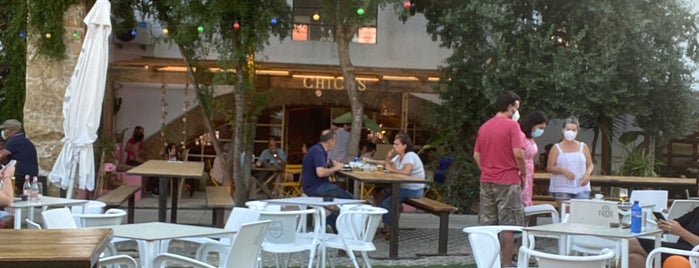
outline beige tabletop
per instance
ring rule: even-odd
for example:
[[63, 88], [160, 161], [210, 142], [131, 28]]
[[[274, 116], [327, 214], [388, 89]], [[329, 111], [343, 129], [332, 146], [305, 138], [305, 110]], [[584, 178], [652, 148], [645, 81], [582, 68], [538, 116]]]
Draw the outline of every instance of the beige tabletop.
[[7, 229], [0, 229], [0, 235], [4, 242], [0, 246], [0, 267], [83, 267], [87, 268], [96, 267], [101, 253], [112, 238], [112, 229], [93, 229], [27, 229], [23, 230]]

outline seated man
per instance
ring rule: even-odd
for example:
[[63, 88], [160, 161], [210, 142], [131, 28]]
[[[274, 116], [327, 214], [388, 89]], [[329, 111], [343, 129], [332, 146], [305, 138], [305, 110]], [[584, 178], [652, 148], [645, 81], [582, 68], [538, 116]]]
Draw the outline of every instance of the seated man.
[[[329, 196], [346, 199], [353, 199], [353, 195], [342, 189], [334, 183], [329, 181], [329, 176], [338, 171], [342, 170], [343, 164], [336, 160], [328, 160], [328, 156], [327, 152], [333, 149], [336, 141], [336, 137], [333, 131], [329, 129], [322, 131], [319, 143], [311, 147], [303, 158], [303, 162], [301, 174], [301, 181], [303, 192], [309, 196], [322, 197]], [[327, 217], [326, 221], [333, 229], [336, 233], [335, 224], [337, 214], [333, 213]]]
[[286, 163], [287, 158], [285, 152], [277, 147], [277, 143], [275, 137], [269, 137], [268, 148], [263, 151], [260, 156], [256, 162], [257, 167], [263, 166], [267, 168], [274, 168], [279, 169], [283, 167]]
[[[4, 207], [12, 204], [14, 197], [14, 181], [11, 180], [15, 178], [14, 177], [15, 167], [4, 167], [0, 172], [0, 207]], [[4, 210], [0, 210], [0, 228], [14, 228], [14, 217]]]

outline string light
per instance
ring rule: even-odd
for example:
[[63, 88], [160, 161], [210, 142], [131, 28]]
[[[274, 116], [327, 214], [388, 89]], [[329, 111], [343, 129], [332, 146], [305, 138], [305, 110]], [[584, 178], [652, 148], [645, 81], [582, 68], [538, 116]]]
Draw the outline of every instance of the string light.
[[202, 26], [198, 26], [197, 29], [197, 31], [201, 33], [202, 32], [204, 31], [204, 27]]
[[163, 28], [162, 33], [165, 35], [169, 34], [169, 30], [167, 28]]
[[51, 39], [52, 37], [51, 33], [46, 33], [45, 36], [46, 39]]
[[233, 25], [233, 28], [236, 30], [240, 28], [240, 25], [238, 21], [235, 21]]
[[137, 33], [136, 29], [132, 29], [130, 32], [131, 36], [135, 37], [137, 34]]
[[361, 16], [362, 15], [363, 15], [365, 11], [364, 9], [360, 7], [361, 8], [357, 9], [357, 14]]
[[410, 1], [411, 0], [405, 0], [403, 4], [404, 8], [409, 9], [412, 5]]
[[79, 35], [77, 31], [75, 31], [72, 33], [72, 37], [74, 38], [78, 38], [79, 36]]
[[23, 39], [23, 38], [27, 37], [26, 36], [24, 32], [20, 32], [19, 35], [19, 37]]
[[312, 19], [315, 21], [318, 21], [320, 18], [320, 13], [319, 15], [317, 11], [312, 15]]
[[275, 17], [276, 18], [272, 18], [270, 22], [272, 25], [276, 25], [278, 22], [277, 18]]

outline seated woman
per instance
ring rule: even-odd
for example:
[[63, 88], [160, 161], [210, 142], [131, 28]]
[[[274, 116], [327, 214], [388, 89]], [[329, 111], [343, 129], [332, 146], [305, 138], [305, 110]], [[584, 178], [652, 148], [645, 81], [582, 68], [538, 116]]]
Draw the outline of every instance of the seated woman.
[[[15, 167], [9, 167], [5, 166], [0, 172], [0, 207], [4, 207], [12, 204], [14, 197], [14, 182], [11, 180], [15, 178], [14, 177]], [[0, 210], [0, 228], [14, 228], [14, 217], [4, 210]]]
[[[392, 150], [388, 153], [386, 161], [374, 160], [368, 160], [369, 163], [385, 164], [385, 170], [391, 173], [403, 174], [412, 177], [424, 179], [425, 175], [423, 164], [418, 155], [413, 151], [414, 146], [409, 136], [405, 133], [400, 133], [395, 136]], [[417, 197], [423, 197], [424, 183], [403, 183], [400, 187], [399, 199], [402, 204], [407, 198]], [[388, 193], [383, 196], [380, 203], [381, 207], [386, 209], [390, 212], [383, 215], [384, 226], [382, 232], [388, 234], [386, 238], [391, 237], [387, 230], [390, 230], [390, 221], [391, 195], [395, 193]]]
[[[657, 224], [658, 228], [664, 230], [669, 233], [674, 234], [680, 237], [676, 243], [662, 242], [660, 246], [664, 247], [685, 250], [690, 250], [695, 246], [699, 245], [699, 206], [693, 210], [674, 220], [666, 220], [658, 219]], [[644, 267], [648, 253], [653, 250], [655, 241], [651, 239], [634, 239], [629, 239], [629, 267]], [[669, 256], [663, 253], [663, 262]]]

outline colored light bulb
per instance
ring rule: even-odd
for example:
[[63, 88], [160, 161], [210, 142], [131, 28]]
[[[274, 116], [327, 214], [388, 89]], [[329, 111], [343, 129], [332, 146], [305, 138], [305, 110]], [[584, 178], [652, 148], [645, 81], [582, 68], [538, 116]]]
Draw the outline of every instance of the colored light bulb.
[[166, 28], [165, 27], [162, 31], [162, 33], [166, 35], [169, 34], [169, 30]]
[[411, 7], [411, 5], [412, 5], [410, 1], [405, 1], [403, 5], [405, 9], [406, 8], [407, 9]]
[[313, 14], [312, 18], [314, 21], [318, 21], [320, 19], [320, 15], [318, 13], [314, 13], [316, 14]]
[[360, 7], [357, 11], [357, 14], [361, 16], [362, 15], [363, 15], [365, 11], [364, 9]]
[[45, 36], [45, 38], [49, 39], [53, 37], [52, 36], [51, 33], [46, 33]]
[[197, 29], [197, 31], [201, 33], [202, 32], [204, 31], [204, 27], [202, 26], [198, 26]]
[[25, 38], [26, 36], [24, 32], [20, 32], [19, 35], [20, 38]]
[[272, 25], [276, 25], [278, 22], [277, 18], [272, 18], [270, 22]]
[[134, 29], [133, 28], [130, 32], [131, 36], [136, 36], [137, 35], [137, 31]]
[[78, 38], [79, 37], [79, 33], [78, 35], [77, 31], [75, 31], [72, 33], [72, 37], [74, 38]]
[[233, 28], [236, 30], [240, 28], [240, 24], [236, 21], [235, 23], [234, 21]]

